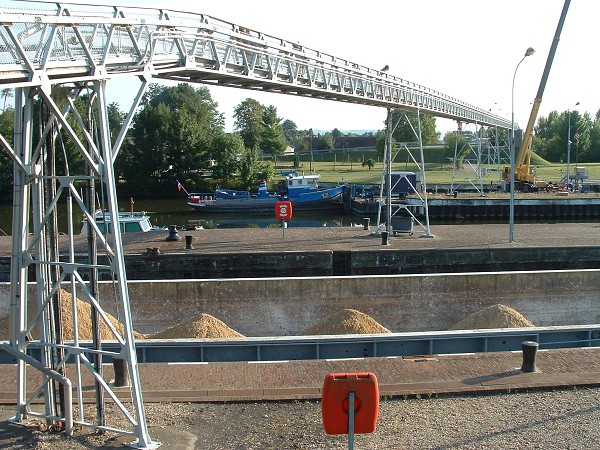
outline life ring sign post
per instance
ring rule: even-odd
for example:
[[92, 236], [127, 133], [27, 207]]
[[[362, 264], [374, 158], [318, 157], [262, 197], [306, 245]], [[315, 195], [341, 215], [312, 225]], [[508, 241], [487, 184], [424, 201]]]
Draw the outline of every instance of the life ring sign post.
[[361, 373], [330, 373], [325, 378], [322, 393], [322, 416], [324, 429], [327, 434], [348, 434], [348, 450], [354, 450], [354, 433], [370, 433], [375, 430], [378, 417], [379, 403], [379, 389], [376, 375], [369, 372]]
[[292, 203], [289, 201], [277, 201], [275, 205], [275, 216], [276, 220], [281, 221], [282, 225], [283, 233], [283, 238], [285, 238], [285, 230], [287, 227], [287, 223], [292, 217]]

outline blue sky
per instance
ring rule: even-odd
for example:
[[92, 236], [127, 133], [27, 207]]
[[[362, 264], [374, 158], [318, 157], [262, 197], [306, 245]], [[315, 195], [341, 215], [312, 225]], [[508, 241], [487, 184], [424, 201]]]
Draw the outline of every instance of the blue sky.
[[[168, 8], [203, 13], [279, 37], [374, 68], [389, 65], [391, 74], [413, 81], [510, 118], [512, 81], [515, 68], [528, 46], [537, 51], [518, 68], [515, 85], [515, 119], [523, 128], [526, 124], [539, 84], [563, 5], [564, 0], [488, 1], [466, 0], [384, 0], [331, 2], [310, 0], [299, 2], [229, 0], [188, 2], [172, 0]], [[540, 114], [546, 116], [553, 110], [561, 111], [573, 108], [595, 114], [600, 107], [600, 91], [597, 87], [600, 64], [592, 47], [599, 42], [600, 1], [572, 0], [544, 94]], [[252, 97], [265, 104], [276, 106], [281, 117], [292, 120], [302, 129], [380, 129], [385, 118], [385, 109], [212, 86], [211, 92], [225, 116], [228, 132], [233, 128], [232, 109], [247, 97]], [[118, 102], [124, 110], [132, 93], [131, 81], [115, 81], [109, 84], [109, 100]], [[164, 5], [164, 1], [146, 0], [120, 0], [120, 4], [150, 7]], [[456, 123], [438, 119], [438, 128], [443, 131], [456, 129]]]

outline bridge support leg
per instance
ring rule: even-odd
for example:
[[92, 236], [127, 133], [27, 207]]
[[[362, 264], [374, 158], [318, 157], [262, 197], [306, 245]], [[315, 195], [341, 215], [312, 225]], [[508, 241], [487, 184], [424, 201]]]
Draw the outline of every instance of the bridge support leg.
[[[94, 221], [94, 199], [86, 199], [81, 194], [81, 186], [93, 182], [101, 192], [97, 197], [106, 200], [102, 208], [114, 224], [118, 223], [118, 209], [114, 164], [118, 146], [111, 147], [105, 79], [93, 83], [16, 89], [15, 110], [15, 139], [12, 148], [4, 136], [0, 141], [14, 162], [14, 180], [10, 310], [11, 317], [10, 348], [17, 356], [17, 404], [15, 420], [22, 421], [24, 414], [39, 416], [56, 425], [66, 424], [65, 412], [77, 410], [75, 421], [81, 425], [104, 429], [103, 405], [98, 405], [96, 423], [87, 420], [83, 403], [83, 372], [88, 370], [96, 381], [97, 396], [107, 393], [132, 427], [123, 431], [136, 437], [135, 447], [148, 449], [160, 446], [150, 438], [147, 427], [135, 348], [120, 228], [115, 226], [111, 234], [103, 235]], [[97, 364], [92, 364], [96, 353], [124, 359], [131, 382], [131, 402], [122, 403], [112, 390]], [[40, 338], [41, 352], [40, 370], [45, 373], [54, 373], [68, 384], [76, 377], [73, 404], [60, 385], [57, 396], [53, 382], [47, 379], [38, 386], [27, 388], [26, 357], [31, 340]], [[98, 329], [107, 330], [119, 345], [117, 350], [106, 351], [99, 344], [92, 354], [79, 344], [83, 331], [79, 320], [83, 304], [87, 302], [98, 319]], [[75, 229], [79, 230], [81, 214], [74, 214], [73, 206], [78, 207], [88, 224], [87, 231], [93, 234], [109, 260], [108, 264], [100, 264], [93, 259], [82, 263], [76, 258]], [[103, 277], [114, 280], [115, 299], [100, 299], [97, 291], [86, 281], [91, 269], [109, 273]], [[74, 101], [83, 93], [87, 95], [89, 109], [95, 99], [96, 130], [86, 129], [85, 114], [76, 110], [82, 103]], [[62, 224], [60, 258], [58, 250], [58, 231], [54, 217], [66, 205], [67, 225]], [[65, 137], [72, 143], [77, 155], [61, 152], [61, 164], [49, 164], [62, 147]], [[118, 306], [120, 326], [113, 325], [103, 307], [104, 303]], [[72, 336], [62, 337], [64, 325], [61, 315], [62, 310], [69, 311], [72, 318]], [[39, 141], [35, 142], [34, 121], [38, 116], [32, 110], [39, 105], [46, 117], [37, 124]], [[45, 407], [44, 413], [35, 412], [31, 406], [39, 394], [43, 395]], [[27, 285], [29, 268], [35, 269], [36, 282], [35, 291], [28, 292]], [[38, 307], [32, 319], [28, 320], [27, 307]], [[27, 397], [27, 391], [36, 393], [31, 399]], [[66, 120], [69, 113], [75, 120]]]

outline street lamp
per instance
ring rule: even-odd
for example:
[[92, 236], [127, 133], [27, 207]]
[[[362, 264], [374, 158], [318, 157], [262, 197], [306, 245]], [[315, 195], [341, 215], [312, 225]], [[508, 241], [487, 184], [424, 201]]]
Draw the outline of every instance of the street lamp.
[[516, 66], [513, 77], [512, 88], [511, 118], [511, 144], [510, 161], [511, 165], [510, 186], [510, 204], [509, 219], [510, 223], [509, 230], [509, 242], [512, 243], [514, 239], [514, 205], [515, 183], [515, 144], [514, 121], [514, 90], [516, 74], [519, 67], [525, 58], [534, 54], [535, 50], [530, 46], [526, 51], [523, 57]]
[[[567, 191], [570, 180], [570, 159], [571, 143], [572, 145], [571, 138], [571, 110], [569, 110], [568, 113], [568, 139], [567, 144], [568, 142], [567, 153], [567, 162], [566, 181]], [[578, 102], [574, 105], [576, 106], [580, 105], [580, 102]]]

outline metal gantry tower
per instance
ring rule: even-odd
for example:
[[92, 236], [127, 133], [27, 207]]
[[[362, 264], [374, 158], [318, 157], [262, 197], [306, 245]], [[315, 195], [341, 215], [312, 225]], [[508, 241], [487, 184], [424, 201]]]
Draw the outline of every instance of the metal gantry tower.
[[[103, 235], [94, 221], [96, 200], [94, 192], [97, 186], [97, 197], [114, 225], [118, 223], [118, 209], [114, 170], [114, 161], [118, 148], [111, 145], [106, 100], [106, 80], [61, 85], [17, 88], [15, 102], [15, 130], [13, 143], [3, 142], [14, 163], [13, 246], [11, 260], [11, 340], [2, 347], [16, 358], [18, 370], [16, 422], [26, 416], [37, 415], [52, 421], [70, 433], [76, 424], [133, 435], [139, 448], [153, 448], [159, 445], [151, 440], [147, 428], [136, 356], [121, 236], [119, 232]], [[131, 402], [121, 401], [103, 370], [103, 364], [112, 359], [124, 361], [130, 381]], [[105, 422], [103, 398], [108, 396], [131, 425], [126, 428], [116, 428]], [[83, 217], [93, 239], [87, 249], [88, 259], [83, 261], [76, 257], [76, 238]], [[101, 271], [114, 281], [114, 298], [100, 298], [95, 285]], [[88, 419], [84, 402], [87, 379], [93, 380], [97, 409], [93, 420]], [[92, 344], [85, 342], [79, 322], [88, 312], [83, 303], [91, 305], [93, 329]], [[66, 208], [68, 219], [66, 236], [60, 236], [56, 224], [57, 210]], [[42, 373], [42, 382], [36, 386], [27, 386], [27, 372], [32, 367]], [[35, 361], [28, 352], [29, 342], [38, 339], [41, 345], [41, 361]], [[111, 321], [105, 307], [117, 304], [119, 323]], [[30, 407], [41, 394], [45, 404], [44, 413], [36, 412]], [[102, 347], [102, 339], [116, 341], [119, 350], [106, 351]], [[35, 276], [35, 293], [29, 291], [27, 282], [30, 274]], [[109, 264], [98, 264], [96, 250], [108, 259]], [[66, 148], [64, 141], [65, 135], [74, 148]], [[64, 315], [72, 317], [68, 323]]]
[[[467, 182], [470, 188], [473, 188], [482, 195], [484, 191], [483, 180], [488, 173], [498, 173], [498, 181], [500, 183], [503, 167], [510, 163], [509, 145], [506, 139], [500, 135], [501, 131], [496, 127], [492, 127], [488, 128], [488, 137], [484, 137], [484, 130], [482, 126], [478, 128], [476, 123], [476, 131], [470, 135], [471, 137], [462, 141], [458, 138], [465, 133], [459, 121], [457, 130], [455, 132], [455, 144], [453, 162], [453, 168], [450, 189], [450, 194], [460, 188], [455, 184], [457, 176], [464, 164], [468, 165], [475, 174], [475, 179], [467, 178], [463, 177], [463, 181]], [[508, 139], [510, 137], [507, 132]]]
[[[386, 135], [383, 160], [382, 177], [380, 188], [380, 195], [378, 203], [377, 224], [374, 233], [379, 234], [384, 227], [389, 236], [394, 233], [393, 218], [399, 219], [402, 215], [409, 216], [411, 221], [415, 222], [423, 229], [423, 237], [434, 237], [431, 233], [429, 218], [427, 186], [421, 129], [420, 113], [417, 109], [417, 129], [412, 125], [405, 111], [400, 111], [401, 115], [397, 122], [393, 123], [393, 109], [388, 109], [386, 121]], [[421, 184], [421, 189], [405, 174], [396, 179], [392, 177], [393, 170], [392, 168], [396, 157], [399, 153], [399, 148], [394, 149], [392, 135], [401, 120], [406, 120], [412, 129], [418, 142], [420, 162], [416, 160], [405, 142], [400, 144], [407, 152], [413, 162], [418, 168]], [[395, 186], [399, 183], [405, 183], [410, 187], [410, 191], [419, 199], [409, 204], [401, 203], [393, 203], [392, 199]], [[416, 206], [424, 208], [425, 224], [419, 221], [411, 209]], [[382, 220], [382, 211], [385, 207], [385, 224]]]

